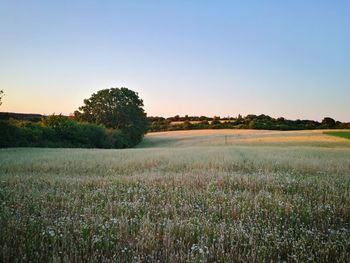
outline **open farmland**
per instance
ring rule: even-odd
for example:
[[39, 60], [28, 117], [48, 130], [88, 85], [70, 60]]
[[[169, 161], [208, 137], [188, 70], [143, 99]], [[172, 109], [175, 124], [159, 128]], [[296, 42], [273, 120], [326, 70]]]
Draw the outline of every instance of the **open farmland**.
[[0, 262], [20, 261], [63, 262], [69, 261], [120, 262], [229, 262], [285, 261], [350, 262], [350, 140], [325, 134], [321, 131], [291, 131], [287, 132], [247, 130], [200, 130], [156, 133], [150, 133], [136, 149], [116, 150], [20, 148], [0, 149]]
[[325, 133], [325, 134], [329, 135], [338, 136], [338, 137], [350, 139], [350, 132], [337, 131], [333, 132], [335, 131], [329, 131]]

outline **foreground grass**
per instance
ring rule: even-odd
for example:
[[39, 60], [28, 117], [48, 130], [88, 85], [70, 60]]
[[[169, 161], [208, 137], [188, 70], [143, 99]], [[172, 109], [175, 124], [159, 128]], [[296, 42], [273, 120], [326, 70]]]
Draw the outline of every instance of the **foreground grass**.
[[343, 131], [334, 132], [328, 131], [330, 132], [325, 132], [325, 134], [339, 137], [350, 139], [350, 132], [341, 132]]
[[62, 261], [128, 262], [137, 261], [188, 262], [305, 261], [327, 262], [332, 261], [345, 262], [350, 260], [350, 149], [348, 145], [332, 147], [308, 146], [254, 146], [248, 145], [169, 147], [121, 150], [43, 149], [0, 149], [0, 262], [35, 261], [51, 262]]

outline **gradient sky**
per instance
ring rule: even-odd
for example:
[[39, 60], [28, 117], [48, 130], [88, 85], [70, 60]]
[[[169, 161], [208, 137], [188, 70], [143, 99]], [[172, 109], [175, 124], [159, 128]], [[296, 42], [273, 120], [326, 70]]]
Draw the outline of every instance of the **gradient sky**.
[[350, 0], [269, 0], [211, 1], [207, 0], [159, 1], [151, 0], [97, 1], [84, 1], [62, 0], [58, 1], [0, 0], [0, 88], [6, 92], [0, 111], [4, 111], [49, 114], [54, 113], [70, 114], [80, 106], [83, 100], [100, 89], [123, 86], [138, 92], [144, 101], [146, 113], [153, 116], [196, 115], [209, 115], [232, 116], [263, 113], [276, 117], [282, 116], [293, 119], [299, 118], [320, 120], [326, 115], [342, 121], [350, 121]]

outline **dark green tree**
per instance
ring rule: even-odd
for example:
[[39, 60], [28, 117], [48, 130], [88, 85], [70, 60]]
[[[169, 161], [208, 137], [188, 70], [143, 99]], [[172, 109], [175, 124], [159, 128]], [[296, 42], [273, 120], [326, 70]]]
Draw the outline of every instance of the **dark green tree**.
[[143, 107], [143, 101], [139, 98], [138, 93], [123, 87], [121, 88], [113, 88], [101, 90], [94, 94], [88, 99], [84, 99], [84, 105], [79, 108], [79, 111], [75, 111], [74, 115], [76, 120], [105, 125], [107, 128], [111, 128], [121, 130], [130, 141], [131, 142], [130, 146], [134, 145], [140, 141], [147, 130], [147, 119]]
[[322, 121], [322, 123], [321, 123], [323, 128], [333, 128], [336, 124], [335, 120], [329, 117], [325, 117]]

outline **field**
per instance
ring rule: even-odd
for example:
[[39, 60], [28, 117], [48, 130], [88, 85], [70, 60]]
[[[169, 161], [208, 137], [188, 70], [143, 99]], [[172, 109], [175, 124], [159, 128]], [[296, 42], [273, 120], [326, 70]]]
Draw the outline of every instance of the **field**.
[[350, 132], [336, 131], [337, 132], [331, 131], [329, 131], [324, 134], [336, 136], [344, 138], [350, 139]]
[[204, 130], [155, 133], [148, 134], [138, 148], [122, 150], [19, 148], [9, 149], [0, 149], [0, 262], [65, 262], [70, 261], [117, 262], [250, 262], [288, 261], [293, 262], [350, 262], [350, 140], [325, 134], [321, 131], [293, 131], [289, 132], [246, 130]]

